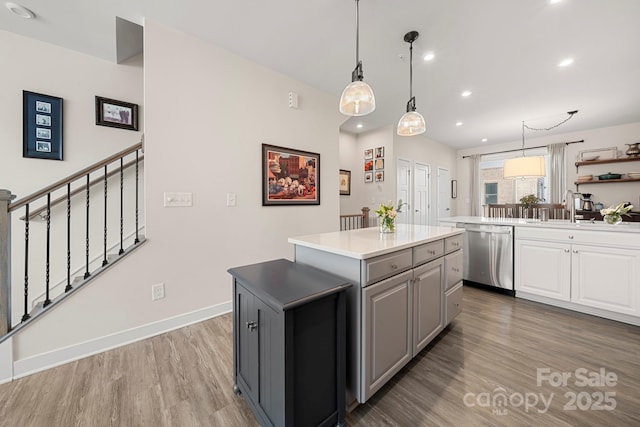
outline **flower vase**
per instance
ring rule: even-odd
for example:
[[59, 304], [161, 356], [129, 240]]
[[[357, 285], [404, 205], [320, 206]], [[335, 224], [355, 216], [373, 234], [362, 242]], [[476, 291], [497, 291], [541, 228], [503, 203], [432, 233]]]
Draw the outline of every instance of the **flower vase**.
[[388, 218], [381, 218], [379, 224], [380, 233], [394, 233], [395, 231], [395, 220], [387, 217]]
[[613, 214], [607, 214], [609, 215], [604, 215], [603, 219], [605, 223], [609, 224], [614, 225], [618, 224], [622, 222], [622, 219], [621, 215]]

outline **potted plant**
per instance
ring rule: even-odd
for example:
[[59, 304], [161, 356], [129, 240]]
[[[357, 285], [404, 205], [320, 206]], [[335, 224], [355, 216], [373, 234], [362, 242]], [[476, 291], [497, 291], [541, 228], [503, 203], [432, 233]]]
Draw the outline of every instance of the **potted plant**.
[[524, 217], [527, 218], [529, 217], [529, 210], [531, 206], [539, 202], [540, 200], [537, 196], [533, 194], [523, 196], [520, 200], [520, 203], [523, 205], [524, 209]]

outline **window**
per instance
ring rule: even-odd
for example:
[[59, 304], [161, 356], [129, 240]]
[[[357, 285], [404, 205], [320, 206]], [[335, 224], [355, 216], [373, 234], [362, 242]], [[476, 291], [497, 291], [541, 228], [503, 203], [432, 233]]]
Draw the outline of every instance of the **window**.
[[498, 182], [494, 182], [490, 183], [484, 183], [484, 204], [496, 204], [498, 201]]
[[[518, 157], [522, 155], [521, 151], [516, 152], [506, 153], [482, 156], [480, 167], [480, 197], [484, 204], [507, 204], [520, 203], [520, 198], [526, 195], [534, 194], [543, 202], [547, 202], [549, 198], [548, 177], [519, 179], [503, 179], [503, 163], [505, 159]], [[546, 148], [525, 151], [527, 156], [543, 156], [545, 159], [545, 168], [548, 174], [549, 157]]]

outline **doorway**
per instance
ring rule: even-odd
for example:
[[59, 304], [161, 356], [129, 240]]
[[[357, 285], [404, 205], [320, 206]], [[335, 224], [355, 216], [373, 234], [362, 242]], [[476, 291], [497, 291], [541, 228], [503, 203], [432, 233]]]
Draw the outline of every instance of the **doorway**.
[[430, 186], [430, 166], [428, 165], [416, 162], [414, 169], [414, 179], [413, 202], [414, 207], [413, 212], [414, 216], [413, 220], [413, 224], [418, 225], [429, 225], [430, 217], [430, 196], [429, 192]]
[[438, 224], [440, 219], [450, 217], [451, 212], [450, 205], [450, 172], [447, 168], [437, 167], [437, 212], [436, 225]]
[[406, 205], [403, 206], [402, 212], [399, 216], [398, 222], [419, 225], [429, 225], [432, 218], [430, 213], [431, 179], [430, 166], [426, 164], [398, 158], [397, 163], [397, 190], [396, 188], [397, 199], [401, 199]]

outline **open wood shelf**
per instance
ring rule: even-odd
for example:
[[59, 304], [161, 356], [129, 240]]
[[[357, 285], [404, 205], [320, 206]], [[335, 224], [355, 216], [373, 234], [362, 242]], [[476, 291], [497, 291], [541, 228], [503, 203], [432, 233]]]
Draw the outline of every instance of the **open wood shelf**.
[[585, 181], [577, 182], [579, 181], [574, 182], [575, 185], [592, 184], [612, 183], [625, 182], [633, 182], [640, 181], [640, 178], [635, 179], [627, 178], [622, 178], [624, 179], [619, 179], [599, 180], [595, 180]]
[[[583, 161], [575, 162], [576, 167], [588, 165], [596, 165], [603, 164], [618, 163], [627, 162], [640, 161], [640, 157], [625, 157], [627, 158], [608, 159], [588, 161]], [[614, 181], [613, 179], [609, 181]]]

